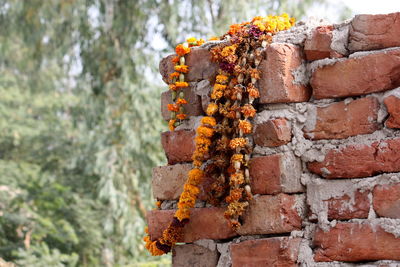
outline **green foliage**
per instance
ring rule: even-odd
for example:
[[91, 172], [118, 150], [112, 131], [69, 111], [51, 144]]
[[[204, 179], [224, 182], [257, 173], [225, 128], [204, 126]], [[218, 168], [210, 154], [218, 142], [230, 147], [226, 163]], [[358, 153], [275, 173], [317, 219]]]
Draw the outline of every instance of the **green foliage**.
[[152, 167], [165, 163], [158, 134], [166, 129], [159, 112], [159, 96], [162, 88], [157, 66], [158, 60], [186, 37], [207, 37], [225, 32], [229, 24], [247, 20], [253, 16], [285, 11], [299, 18], [314, 1], [275, 0], [265, 1], [201, 0], [197, 1], [125, 0], [0, 0], [0, 100], [0, 258], [24, 266], [169, 266], [169, 256], [157, 261], [142, 263], [150, 258], [142, 243], [145, 211], [151, 208], [150, 180]]

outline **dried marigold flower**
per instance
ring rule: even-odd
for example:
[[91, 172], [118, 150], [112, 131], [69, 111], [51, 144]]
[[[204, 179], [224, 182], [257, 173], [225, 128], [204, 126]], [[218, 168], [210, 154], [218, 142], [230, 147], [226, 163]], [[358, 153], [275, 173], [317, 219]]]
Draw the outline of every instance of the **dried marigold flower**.
[[180, 120], [184, 120], [187, 116], [186, 114], [180, 113], [182, 114], [178, 114], [177, 113], [176, 118]]
[[203, 117], [201, 121], [202, 124], [205, 125], [215, 126], [216, 125], [216, 121], [215, 118], [211, 117]]
[[224, 90], [227, 86], [228, 85], [218, 84], [220, 83], [215, 83], [214, 86], [214, 90], [221, 91], [219, 90]]
[[259, 96], [259, 92], [257, 88], [251, 83], [250, 82], [247, 86], [247, 87], [246, 91], [248, 92], [250, 97], [254, 98], [258, 98]]
[[235, 188], [237, 189], [232, 189], [230, 192], [229, 196], [226, 197], [226, 201], [227, 203], [231, 203], [237, 201], [241, 199], [243, 190], [242, 188]]
[[244, 134], [250, 134], [252, 131], [252, 125], [249, 121], [245, 120], [239, 120], [239, 125], [238, 125], [240, 129], [241, 129]]
[[211, 116], [215, 114], [218, 110], [218, 105], [215, 103], [211, 102], [207, 107], [206, 112], [207, 115]]
[[210, 97], [215, 100], [222, 98], [223, 94], [223, 93], [224, 92], [220, 91], [213, 90], [213, 91]]
[[173, 91], [176, 91], [177, 90], [177, 86], [174, 84], [169, 84], [169, 89]]
[[178, 88], [182, 88], [189, 87], [189, 84], [186, 82], [181, 82], [177, 81], [176, 83], [175, 81], [175, 86]]
[[233, 55], [236, 51], [237, 45], [229, 45], [231, 46], [227, 46], [222, 49], [221, 53], [220, 53], [222, 57], [228, 57], [229, 55]]
[[211, 128], [205, 126], [202, 126], [198, 127], [196, 131], [198, 135], [209, 138], [213, 136], [214, 132], [215, 131]]
[[227, 78], [229, 77], [221, 74], [220, 74], [216, 76], [216, 83], [224, 84], [227, 83], [229, 78]]
[[243, 154], [237, 153], [235, 154], [233, 154], [231, 158], [231, 162], [236, 162], [234, 161], [242, 162], [243, 160]]
[[188, 103], [185, 99], [181, 98], [179, 98], [176, 100], [176, 104], [178, 105], [187, 104]]
[[251, 105], [249, 104], [245, 104], [241, 109], [241, 111], [245, 117], [254, 117], [256, 113], [256, 109]]
[[176, 104], [168, 104], [167, 107], [169, 111], [178, 112], [179, 110], [179, 106]]
[[240, 171], [239, 173], [235, 173], [230, 176], [230, 185], [239, 185], [244, 184], [245, 180], [243, 175]]
[[169, 120], [168, 127], [169, 125], [169, 130], [172, 131], [176, 130], [175, 129], [175, 126], [176, 120]]
[[187, 73], [189, 71], [189, 67], [186, 65], [175, 65], [174, 68], [176, 71], [183, 73]]
[[241, 148], [245, 146], [247, 142], [245, 138], [235, 138], [231, 140], [229, 145], [231, 149]]
[[171, 246], [176, 243], [182, 241], [183, 237], [183, 233], [181, 229], [170, 225], [168, 228], [163, 231], [163, 235], [162, 239], [164, 239], [163, 242], [163, 243]]
[[250, 71], [250, 74], [251, 78], [260, 79], [260, 73], [258, 69], [254, 68], [250, 69], [249, 73]]
[[179, 56], [183, 56], [189, 53], [190, 52], [190, 48], [189, 47], [184, 45], [185, 44], [181, 44], [177, 45], [175, 50], [176, 52]]

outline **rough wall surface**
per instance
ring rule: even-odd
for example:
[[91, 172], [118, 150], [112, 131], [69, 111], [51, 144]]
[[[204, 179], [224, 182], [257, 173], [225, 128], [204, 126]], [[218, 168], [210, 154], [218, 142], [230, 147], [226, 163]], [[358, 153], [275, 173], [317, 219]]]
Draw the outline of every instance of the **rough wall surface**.
[[[291, 29], [276, 35], [272, 44], [266, 48], [264, 62], [260, 64], [261, 78], [259, 83], [260, 97], [253, 135], [255, 146], [250, 166], [252, 190], [256, 195], [244, 217], [244, 223], [238, 232], [232, 232], [223, 216], [223, 208], [211, 207], [200, 199], [196, 204], [191, 221], [185, 229], [185, 244], [176, 246], [173, 252], [173, 266], [400, 266], [400, 31], [400, 12], [386, 15], [359, 15], [346, 23], [331, 25], [316, 21], [299, 23]], [[217, 69], [210, 59], [209, 50], [213, 43], [192, 50], [187, 61], [191, 70], [188, 112], [192, 117], [173, 132], [162, 132], [162, 143], [170, 165], [154, 168], [153, 189], [155, 199], [162, 200], [161, 209], [148, 212], [149, 231], [152, 238], [157, 238], [170, 221], [189, 168], [195, 130], [204, 111]], [[160, 73], [166, 78], [171, 69], [169, 56], [160, 62]], [[162, 110], [165, 115], [169, 98], [165, 92], [162, 97]], [[202, 188], [207, 191], [207, 178]]]

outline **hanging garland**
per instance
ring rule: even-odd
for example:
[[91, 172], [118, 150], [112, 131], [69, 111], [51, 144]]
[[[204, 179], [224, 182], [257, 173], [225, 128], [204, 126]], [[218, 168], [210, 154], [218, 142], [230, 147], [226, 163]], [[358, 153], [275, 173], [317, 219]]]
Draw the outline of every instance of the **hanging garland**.
[[[272, 40], [272, 36], [279, 31], [288, 29], [293, 26], [295, 20], [284, 13], [280, 16], [255, 17], [249, 22], [231, 25], [229, 31], [219, 39], [228, 41], [211, 49], [212, 59], [219, 63], [219, 70], [210, 96], [211, 101], [206, 110], [207, 116], [202, 118], [201, 125], [197, 128], [195, 141], [196, 147], [192, 157], [193, 161], [193, 169], [189, 171], [187, 180], [178, 202], [178, 207], [170, 224], [159, 239], [152, 240], [148, 234], [144, 239], [147, 248], [152, 255], [161, 255], [169, 252], [174, 245], [183, 240], [183, 228], [190, 220], [190, 210], [194, 207], [197, 197], [200, 192], [199, 186], [205, 176], [211, 177], [214, 181], [208, 193], [207, 202], [215, 206], [226, 205], [225, 215], [231, 227], [236, 231], [241, 225], [241, 217], [244, 213], [252, 196], [250, 184], [249, 162], [253, 147], [248, 136], [252, 131], [253, 126], [249, 120], [256, 115], [256, 110], [253, 106], [254, 101], [260, 96], [256, 84], [260, 77], [257, 67], [261, 61], [264, 49]], [[186, 64], [184, 56], [190, 52], [190, 46], [201, 45], [204, 41], [191, 38], [176, 47], [177, 56], [172, 60], [175, 64], [175, 72], [170, 75], [171, 81], [169, 86], [172, 91], [173, 104], [167, 105], [172, 114], [168, 125], [172, 132], [186, 117], [182, 104], [187, 104], [182, 89], [189, 86], [184, 75], [190, 70]]]

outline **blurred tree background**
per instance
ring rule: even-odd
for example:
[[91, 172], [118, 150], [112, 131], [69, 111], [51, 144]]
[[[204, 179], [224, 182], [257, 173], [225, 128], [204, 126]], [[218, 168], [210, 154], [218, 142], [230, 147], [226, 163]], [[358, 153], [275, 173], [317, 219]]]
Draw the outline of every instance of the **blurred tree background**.
[[324, 5], [323, 1], [305, 0], [240, 1], [231, 0], [0, 0], [0, 259], [22, 266], [169, 266], [169, 256], [159, 259], [150, 259], [142, 243], [145, 211], [152, 208], [150, 184], [152, 166], [166, 164], [158, 135], [167, 128], [161, 118], [159, 107], [159, 94], [167, 87], [162, 84], [157, 69], [160, 58], [171, 52], [176, 44], [191, 36], [206, 38], [223, 33], [230, 24], [247, 20], [256, 15], [286, 12], [298, 19], [303, 18], [311, 7]]

